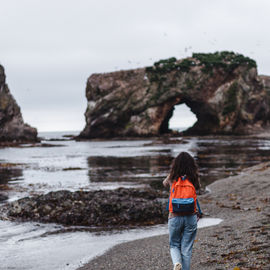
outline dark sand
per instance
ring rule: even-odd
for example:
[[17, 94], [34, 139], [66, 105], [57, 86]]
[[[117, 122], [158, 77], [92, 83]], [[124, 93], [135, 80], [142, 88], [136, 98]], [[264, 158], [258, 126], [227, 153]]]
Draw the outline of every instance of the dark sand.
[[[220, 218], [225, 221], [216, 226], [199, 229], [194, 245], [192, 261], [192, 269], [236, 269], [255, 269], [270, 270], [270, 162], [244, 170], [240, 175], [220, 180], [215, 182], [209, 186], [211, 193], [200, 196], [200, 201], [201, 207], [207, 217]], [[168, 235], [163, 235], [155, 237], [147, 238], [118, 245], [114, 247], [101, 256], [97, 257], [78, 270], [99, 270], [103, 269], [118, 270], [168, 270], [172, 269], [171, 259], [169, 254]]]

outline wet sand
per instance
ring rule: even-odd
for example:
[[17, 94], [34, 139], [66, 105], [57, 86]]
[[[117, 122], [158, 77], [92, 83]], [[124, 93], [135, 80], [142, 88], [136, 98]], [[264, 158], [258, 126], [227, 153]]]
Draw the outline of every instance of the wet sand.
[[[233, 269], [238, 270], [255, 269], [270, 270], [270, 162], [268, 162], [243, 170], [241, 174], [236, 176], [220, 180], [215, 182], [209, 186], [211, 193], [200, 196], [200, 203], [203, 211], [207, 217], [220, 218], [224, 221], [216, 226], [199, 229], [194, 245], [192, 261], [192, 269]], [[168, 235], [159, 236], [133, 241], [118, 245], [109, 250], [103, 255], [97, 257], [78, 270], [100, 270], [104, 269], [117, 270], [159, 270], [172, 269], [172, 266], [169, 254]]]

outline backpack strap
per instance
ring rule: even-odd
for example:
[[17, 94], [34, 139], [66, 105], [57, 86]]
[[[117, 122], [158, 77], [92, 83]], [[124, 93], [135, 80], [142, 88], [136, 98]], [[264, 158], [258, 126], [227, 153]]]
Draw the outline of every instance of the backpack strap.
[[196, 202], [198, 210], [199, 215], [202, 215], [202, 213], [199, 202], [198, 197], [196, 201]]
[[185, 175], [183, 176], [181, 176], [181, 180], [183, 181], [186, 180], [187, 176]]

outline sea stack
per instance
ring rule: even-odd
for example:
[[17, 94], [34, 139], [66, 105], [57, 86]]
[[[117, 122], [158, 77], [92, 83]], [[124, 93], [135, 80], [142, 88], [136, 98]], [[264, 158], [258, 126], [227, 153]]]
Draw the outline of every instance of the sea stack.
[[0, 64], [0, 142], [14, 142], [18, 143], [27, 142], [33, 142], [37, 141], [37, 129], [30, 126], [24, 123], [20, 108], [11, 94], [8, 87], [6, 83], [6, 77], [4, 67]]
[[270, 120], [270, 76], [257, 76], [257, 66], [255, 61], [240, 54], [226, 51], [206, 54], [202, 53], [195, 53], [189, 58], [179, 60], [172, 58], [158, 61], [152, 66], [143, 68], [100, 74], [92, 74], [87, 81], [86, 94], [88, 105], [85, 113], [86, 125], [79, 137], [84, 139], [121, 137], [126, 136], [157, 136], [171, 132], [168, 127], [169, 121], [173, 114], [174, 106], [185, 103], [197, 117], [197, 122], [184, 133], [192, 135], [217, 134], [251, 134], [261, 132], [269, 128]]

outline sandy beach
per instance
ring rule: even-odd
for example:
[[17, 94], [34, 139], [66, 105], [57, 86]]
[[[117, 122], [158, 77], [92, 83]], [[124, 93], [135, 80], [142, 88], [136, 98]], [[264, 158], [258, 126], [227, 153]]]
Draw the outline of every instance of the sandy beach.
[[[192, 261], [192, 269], [239, 269], [243, 270], [252, 269], [257, 269], [270, 270], [270, 161], [244, 170], [239, 175], [219, 180], [209, 186], [211, 193], [200, 196], [200, 201], [201, 207], [206, 217], [220, 218], [224, 221], [216, 226], [199, 229], [197, 235], [194, 245]], [[125, 269], [134, 270], [159, 270], [172, 269], [171, 259], [169, 255], [168, 234], [134, 241], [118, 245], [109, 250], [103, 255], [97, 257], [77, 270], [100, 270], [104, 269], [119, 270]]]

